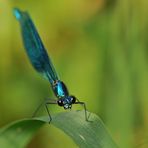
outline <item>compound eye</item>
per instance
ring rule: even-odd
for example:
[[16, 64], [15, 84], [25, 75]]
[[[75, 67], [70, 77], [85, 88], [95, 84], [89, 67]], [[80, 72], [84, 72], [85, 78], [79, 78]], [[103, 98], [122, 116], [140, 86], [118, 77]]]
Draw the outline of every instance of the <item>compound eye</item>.
[[57, 102], [59, 106], [63, 106], [63, 101], [62, 100], [58, 100]]
[[76, 101], [76, 97], [75, 96], [71, 96], [71, 101], [73, 105]]

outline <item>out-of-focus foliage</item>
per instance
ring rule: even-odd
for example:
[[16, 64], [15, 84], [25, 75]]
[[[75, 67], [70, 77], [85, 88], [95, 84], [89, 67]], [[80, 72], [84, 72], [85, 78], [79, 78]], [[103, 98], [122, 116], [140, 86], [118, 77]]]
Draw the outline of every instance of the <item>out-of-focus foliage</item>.
[[[0, 0], [0, 124], [1, 126], [13, 120], [31, 116], [36, 107], [44, 98], [50, 97], [54, 97], [49, 86], [48, 82], [38, 75], [32, 67], [25, 53], [21, 39], [20, 30], [18, 23], [12, 15], [12, 7], [18, 7], [29, 12], [39, 32], [59, 74], [61, 79], [67, 84], [70, 92], [75, 95], [81, 100], [86, 102], [88, 110], [96, 113], [101, 116], [119, 146], [124, 148], [139, 147], [148, 147], [147, 132], [148, 134], [148, 90], [148, 54], [147, 50], [148, 46], [147, 36], [148, 16], [148, 2], [145, 0], [84, 0], [34, 0]], [[75, 147], [73, 142], [61, 132], [51, 126], [46, 125], [37, 135], [36, 138], [32, 141], [28, 147], [34, 147], [41, 148], [54, 147], [59, 148], [64, 143], [64, 147]], [[58, 106], [50, 107], [53, 112], [57, 111]]]

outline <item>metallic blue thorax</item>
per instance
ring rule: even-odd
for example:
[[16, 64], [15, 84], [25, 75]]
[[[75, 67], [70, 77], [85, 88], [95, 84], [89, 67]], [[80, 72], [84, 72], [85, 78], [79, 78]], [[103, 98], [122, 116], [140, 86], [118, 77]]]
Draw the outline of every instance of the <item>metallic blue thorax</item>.
[[52, 87], [54, 92], [57, 97], [58, 99], [59, 97], [59, 99], [68, 97], [69, 94], [67, 89], [65, 85], [62, 81], [58, 80]]

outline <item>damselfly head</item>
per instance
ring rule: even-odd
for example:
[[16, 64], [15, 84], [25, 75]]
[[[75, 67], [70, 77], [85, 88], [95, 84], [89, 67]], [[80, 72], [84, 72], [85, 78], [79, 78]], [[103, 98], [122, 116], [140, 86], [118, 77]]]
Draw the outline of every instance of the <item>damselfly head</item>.
[[72, 107], [72, 103], [73, 105], [76, 101], [76, 97], [72, 96], [68, 96], [68, 97], [63, 98], [57, 101], [57, 102], [59, 106], [63, 106], [65, 110], [66, 109], [71, 109]]
[[58, 105], [62, 107], [63, 106], [65, 110], [67, 109], [71, 109], [72, 106], [70, 102], [67, 102], [67, 100], [63, 100], [65, 99], [61, 100], [63, 99], [60, 100], [57, 101]]

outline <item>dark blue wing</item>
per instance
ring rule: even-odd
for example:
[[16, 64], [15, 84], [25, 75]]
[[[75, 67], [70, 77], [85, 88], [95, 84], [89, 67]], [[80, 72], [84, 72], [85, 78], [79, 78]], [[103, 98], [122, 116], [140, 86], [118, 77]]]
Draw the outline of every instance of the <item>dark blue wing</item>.
[[38, 33], [28, 13], [27, 12], [23, 12], [16, 8], [14, 10], [14, 14], [16, 18], [20, 23], [22, 34], [24, 45], [28, 56], [34, 68], [40, 73], [47, 78], [48, 78], [51, 84], [55, 81], [58, 80], [58, 77], [52, 64], [50, 58], [49, 58], [47, 53], [42, 42]]

